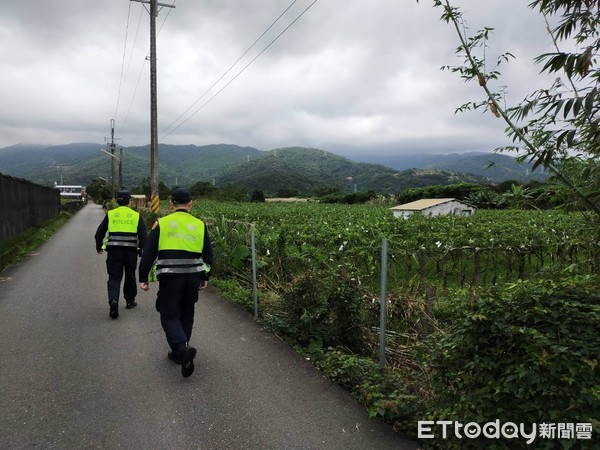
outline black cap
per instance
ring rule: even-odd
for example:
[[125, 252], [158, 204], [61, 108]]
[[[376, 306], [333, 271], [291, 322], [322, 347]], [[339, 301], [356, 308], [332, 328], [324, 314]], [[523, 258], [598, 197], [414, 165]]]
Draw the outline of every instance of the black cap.
[[125, 202], [125, 203], [129, 202], [131, 198], [131, 194], [129, 191], [125, 190], [122, 190], [117, 192], [116, 198], [118, 202]]
[[177, 188], [172, 192], [171, 199], [173, 203], [180, 204], [186, 204], [192, 200], [192, 198], [190, 194], [186, 189], [182, 188]]

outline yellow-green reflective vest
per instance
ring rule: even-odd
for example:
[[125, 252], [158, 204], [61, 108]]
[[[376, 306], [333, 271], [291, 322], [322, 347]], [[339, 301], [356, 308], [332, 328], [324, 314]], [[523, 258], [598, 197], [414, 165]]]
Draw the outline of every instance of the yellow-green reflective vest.
[[108, 211], [108, 236], [104, 247], [130, 247], [136, 249], [138, 248], [138, 241], [137, 232], [139, 220], [139, 213], [125, 206], [120, 206], [116, 208]]
[[[163, 274], [186, 274], [204, 272], [208, 272], [211, 268], [197, 255], [203, 252], [205, 228], [204, 223], [187, 212], [177, 211], [158, 220], [160, 231], [158, 246], [158, 257], [155, 263], [155, 273], [157, 277]], [[165, 258], [163, 253], [167, 251], [175, 251], [176, 257]], [[169, 252], [172, 257], [174, 252]]]

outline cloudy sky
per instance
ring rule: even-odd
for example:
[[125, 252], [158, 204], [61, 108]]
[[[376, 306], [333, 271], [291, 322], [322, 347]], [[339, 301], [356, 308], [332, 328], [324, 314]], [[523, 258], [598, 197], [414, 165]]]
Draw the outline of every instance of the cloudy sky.
[[[262, 150], [291, 146], [314, 147], [350, 156], [354, 152], [386, 153], [487, 151], [508, 143], [503, 134], [504, 124], [493, 116], [479, 112], [455, 114], [455, 109], [468, 101], [482, 100], [483, 92], [474, 83], [465, 83], [455, 74], [440, 70], [441, 66], [461, 64], [454, 51], [458, 44], [454, 29], [440, 20], [441, 11], [428, 0], [345, 0], [161, 0], [176, 7], [160, 9], [158, 20], [158, 126], [160, 143], [201, 145], [223, 143], [257, 147]], [[142, 3], [125, 0], [29, 0], [3, 2], [0, 12], [0, 148], [19, 143], [63, 144], [77, 142], [103, 143], [110, 134], [111, 119], [115, 119], [115, 136], [123, 147], [150, 143], [149, 14]], [[485, 26], [495, 29], [486, 57], [492, 65], [498, 55], [509, 50], [516, 58], [502, 70], [507, 102], [514, 104], [537, 88], [546, 86], [532, 57], [552, 50], [542, 17], [527, 8], [526, 0], [456, 0], [473, 32]]]

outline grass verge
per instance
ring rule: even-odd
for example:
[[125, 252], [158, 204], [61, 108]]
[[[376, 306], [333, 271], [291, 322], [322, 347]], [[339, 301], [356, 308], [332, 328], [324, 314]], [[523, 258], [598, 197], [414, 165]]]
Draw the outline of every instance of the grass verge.
[[63, 211], [55, 217], [37, 227], [33, 227], [6, 241], [0, 243], [0, 274], [16, 264], [50, 238], [62, 225], [68, 221], [73, 214]]

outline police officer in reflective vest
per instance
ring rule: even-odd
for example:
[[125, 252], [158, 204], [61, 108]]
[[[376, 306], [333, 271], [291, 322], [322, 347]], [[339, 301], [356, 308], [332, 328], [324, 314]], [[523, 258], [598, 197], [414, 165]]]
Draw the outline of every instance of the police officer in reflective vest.
[[[137, 263], [137, 258], [141, 253], [147, 237], [144, 223], [138, 212], [130, 208], [131, 194], [127, 191], [118, 191], [116, 199], [119, 207], [108, 211], [104, 219], [99, 226], [95, 234], [96, 250], [98, 254], [102, 254], [105, 248], [107, 253], [106, 264], [108, 275], [107, 285], [109, 306], [109, 316], [115, 320], [119, 315], [118, 307], [121, 281], [124, 273], [125, 277], [123, 284], [123, 294], [126, 301], [126, 310], [136, 307], [137, 284], [135, 274]], [[108, 236], [105, 241], [105, 236], [108, 231]]]
[[140, 264], [139, 273], [140, 288], [146, 291], [150, 288], [148, 282], [150, 271], [154, 270], [159, 286], [155, 307], [160, 314], [161, 323], [169, 346], [168, 358], [181, 365], [181, 372], [184, 377], [189, 377], [194, 371], [194, 359], [197, 350], [189, 345], [194, 321], [195, 305], [198, 300], [198, 291], [207, 286], [213, 259], [213, 254], [208, 232], [204, 223], [191, 214], [192, 200], [190, 193], [186, 189], [179, 188], [172, 191], [171, 206], [175, 211], [169, 215], [159, 219], [152, 227]]

